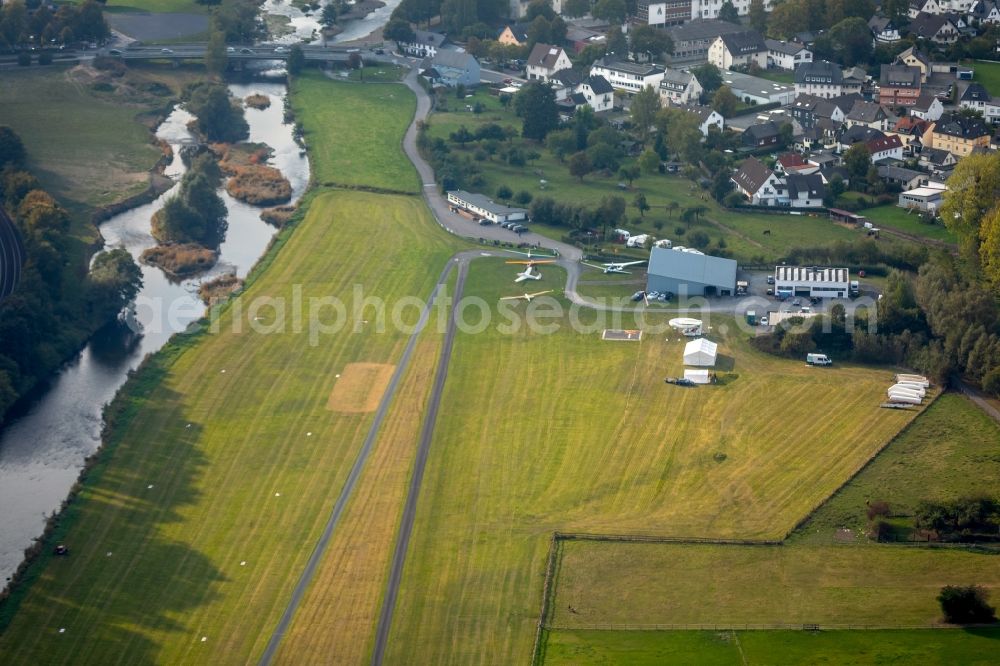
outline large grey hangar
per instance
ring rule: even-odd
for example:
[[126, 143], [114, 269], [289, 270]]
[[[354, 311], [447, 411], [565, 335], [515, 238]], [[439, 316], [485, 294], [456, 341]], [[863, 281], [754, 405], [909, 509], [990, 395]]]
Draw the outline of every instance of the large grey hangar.
[[713, 256], [681, 249], [671, 249], [654, 247], [651, 251], [647, 274], [647, 291], [670, 292], [680, 295], [733, 295], [735, 290], [737, 262], [731, 259]]

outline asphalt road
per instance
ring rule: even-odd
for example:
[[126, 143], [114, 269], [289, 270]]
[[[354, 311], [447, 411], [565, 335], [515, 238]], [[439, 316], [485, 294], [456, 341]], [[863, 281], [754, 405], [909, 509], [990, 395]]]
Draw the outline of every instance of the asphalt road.
[[459, 260], [459, 271], [441, 353], [427, 409], [422, 427], [409, 488], [396, 541], [386, 590], [378, 621], [373, 651], [372, 664], [378, 666], [382, 664], [392, 622], [399, 587], [414, 523], [416, 508], [448, 370], [456, 333], [456, 318], [468, 270], [468, 258], [463, 256]]

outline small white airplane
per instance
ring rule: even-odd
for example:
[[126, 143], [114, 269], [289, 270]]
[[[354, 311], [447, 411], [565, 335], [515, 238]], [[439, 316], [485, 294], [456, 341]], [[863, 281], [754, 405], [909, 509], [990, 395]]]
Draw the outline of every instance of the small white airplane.
[[584, 262], [580, 262], [587, 266], [601, 270], [606, 274], [611, 273], [616, 273], [629, 274], [629, 271], [624, 270], [625, 267], [646, 263], [644, 260], [630, 262], [604, 263], [600, 265], [591, 264]]
[[555, 263], [555, 260], [529, 260], [524, 261], [520, 260], [515, 260], [507, 261], [506, 264], [526, 265], [525, 270], [516, 275], [515, 284], [529, 279], [538, 280], [542, 278], [541, 272], [535, 272], [534, 267], [539, 264], [546, 264]]
[[524, 300], [529, 303], [532, 299], [544, 294], [552, 293], [554, 290], [546, 290], [542, 291], [533, 293], [526, 293], [522, 295], [516, 296], [501, 297], [500, 300]]

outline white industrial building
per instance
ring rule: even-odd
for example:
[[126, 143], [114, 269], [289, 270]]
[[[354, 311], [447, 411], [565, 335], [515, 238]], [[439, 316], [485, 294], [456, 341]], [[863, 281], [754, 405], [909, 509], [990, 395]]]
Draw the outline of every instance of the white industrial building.
[[833, 268], [786, 266], [777, 266], [775, 270], [775, 295], [779, 297], [802, 296], [821, 298], [847, 298], [849, 291], [849, 270], [845, 268]]
[[912, 210], [935, 213], [942, 203], [945, 190], [933, 187], [923, 186], [899, 193], [898, 206]]
[[647, 272], [647, 291], [667, 292], [682, 295], [732, 295], [735, 290], [737, 264], [736, 260], [708, 255], [682, 248], [670, 248], [652, 247]]
[[476, 217], [488, 219], [494, 223], [500, 223], [526, 220], [528, 215], [527, 209], [508, 206], [496, 203], [484, 195], [460, 190], [447, 192], [448, 203], [456, 210], [461, 208]]
[[714, 367], [717, 359], [717, 344], [704, 338], [699, 338], [688, 342], [685, 346], [683, 358], [685, 365], [691, 366]]

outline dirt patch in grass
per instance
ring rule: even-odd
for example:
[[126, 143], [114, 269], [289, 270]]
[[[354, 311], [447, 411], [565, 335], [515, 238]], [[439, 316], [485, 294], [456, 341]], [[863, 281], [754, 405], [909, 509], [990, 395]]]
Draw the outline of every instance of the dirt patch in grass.
[[271, 101], [269, 96], [261, 94], [254, 94], [247, 96], [244, 100], [244, 102], [248, 107], [261, 110], [269, 108], [271, 104]]
[[209, 269], [216, 263], [218, 256], [217, 252], [197, 244], [189, 243], [169, 243], [150, 248], [143, 252], [140, 259], [145, 263], [158, 267], [172, 277], [183, 278], [191, 276]]
[[331, 392], [327, 405], [328, 410], [344, 413], [368, 413], [376, 409], [395, 369], [395, 365], [372, 363], [352, 363], [345, 366]]

